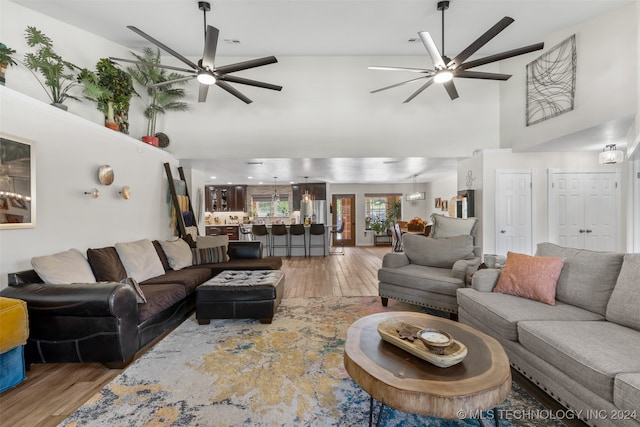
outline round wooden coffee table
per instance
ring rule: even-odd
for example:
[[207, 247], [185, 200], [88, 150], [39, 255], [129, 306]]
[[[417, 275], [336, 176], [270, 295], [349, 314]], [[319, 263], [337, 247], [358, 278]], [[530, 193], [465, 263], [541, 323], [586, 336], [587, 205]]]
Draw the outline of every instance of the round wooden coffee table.
[[[449, 320], [421, 313], [407, 312], [389, 312], [370, 315], [356, 321], [349, 327], [345, 344], [344, 363], [346, 370], [355, 382], [371, 396], [371, 412], [373, 412], [373, 399], [382, 403], [381, 413], [385, 405], [404, 412], [448, 419], [470, 418], [477, 415], [482, 411], [496, 408], [507, 396], [511, 389], [511, 372], [508, 358], [501, 345], [494, 339], [466, 325]], [[441, 368], [412, 355], [398, 347], [382, 340], [377, 330], [378, 323], [391, 319], [400, 320], [418, 326], [439, 329], [447, 332], [467, 347], [468, 353], [462, 362], [447, 368]], [[373, 419], [370, 413], [369, 423]]]

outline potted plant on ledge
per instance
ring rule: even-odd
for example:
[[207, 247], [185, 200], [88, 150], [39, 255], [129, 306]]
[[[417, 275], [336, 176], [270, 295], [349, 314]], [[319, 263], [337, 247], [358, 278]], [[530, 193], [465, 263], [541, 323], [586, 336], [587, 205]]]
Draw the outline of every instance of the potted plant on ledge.
[[6, 71], [8, 66], [16, 65], [16, 61], [14, 60], [13, 56], [16, 52], [15, 50], [8, 47], [4, 44], [0, 42], [0, 85], [4, 85], [6, 77]]
[[[25, 37], [28, 47], [36, 47], [36, 51], [25, 54], [24, 59], [24, 64], [34, 75], [46, 92], [51, 101], [51, 105], [55, 106], [66, 111], [68, 107], [62, 103], [67, 99], [81, 100], [76, 96], [72, 95], [69, 91], [73, 88], [80, 85], [77, 79], [78, 74], [81, 72], [81, 68], [65, 60], [53, 50], [53, 43], [51, 39], [35, 27], [28, 26], [25, 31]], [[38, 77], [34, 72], [40, 72], [44, 78], [44, 84]]]
[[101, 58], [96, 65], [96, 73], [84, 69], [78, 79], [84, 84], [84, 93], [85, 97], [97, 103], [97, 108], [105, 115], [105, 126], [115, 130], [119, 130], [124, 133], [128, 133], [128, 112], [131, 98], [136, 93], [134, 89], [131, 76], [124, 71], [116, 67], [114, 63], [107, 58]]
[[173, 87], [177, 84], [184, 84], [185, 81], [159, 86], [152, 86], [158, 83], [164, 82], [185, 77], [177, 73], [167, 71], [166, 69], [155, 66], [160, 64], [160, 50], [147, 47], [143, 49], [143, 54], [141, 55], [131, 52], [134, 57], [141, 63], [127, 68], [127, 71], [136, 83], [146, 88], [147, 98], [147, 107], [144, 114], [148, 118], [147, 134], [142, 137], [142, 141], [158, 147], [158, 139], [155, 135], [156, 122], [158, 114], [163, 114], [167, 111], [184, 111], [188, 109], [188, 104], [180, 101], [185, 95], [184, 89]]

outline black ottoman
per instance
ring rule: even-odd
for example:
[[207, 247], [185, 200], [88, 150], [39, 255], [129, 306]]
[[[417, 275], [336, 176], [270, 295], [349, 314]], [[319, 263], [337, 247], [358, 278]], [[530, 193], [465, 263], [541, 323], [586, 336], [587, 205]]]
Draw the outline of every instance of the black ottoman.
[[284, 273], [279, 270], [264, 270], [242, 271], [226, 270], [199, 286], [196, 291], [196, 317], [200, 325], [209, 324], [211, 319], [248, 318], [257, 318], [262, 323], [271, 323], [274, 314], [283, 296], [284, 290]]

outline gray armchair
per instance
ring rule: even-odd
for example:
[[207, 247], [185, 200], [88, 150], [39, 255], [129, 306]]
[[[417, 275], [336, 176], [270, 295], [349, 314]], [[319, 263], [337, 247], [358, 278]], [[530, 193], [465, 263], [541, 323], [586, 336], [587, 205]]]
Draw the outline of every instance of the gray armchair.
[[422, 306], [449, 313], [451, 318], [456, 318], [458, 310], [456, 290], [465, 286], [465, 276], [469, 273], [475, 271], [481, 262], [481, 249], [473, 245], [473, 238], [470, 234], [436, 238], [419, 235], [404, 234], [403, 238], [404, 252], [400, 253], [392, 252], [384, 255], [382, 266], [378, 271], [379, 293], [383, 306], [387, 306], [389, 298]]

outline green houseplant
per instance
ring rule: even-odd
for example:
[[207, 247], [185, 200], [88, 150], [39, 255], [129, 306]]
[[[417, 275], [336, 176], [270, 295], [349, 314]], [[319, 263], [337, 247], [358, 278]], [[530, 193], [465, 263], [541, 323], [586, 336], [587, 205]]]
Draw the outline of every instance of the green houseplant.
[[[82, 69], [71, 62], [63, 60], [62, 57], [53, 50], [53, 41], [41, 31], [34, 27], [28, 26], [25, 31], [25, 37], [28, 47], [37, 48], [35, 52], [26, 53], [24, 57], [24, 64], [34, 75], [38, 81], [45, 90], [53, 105], [65, 110], [67, 106], [63, 104], [65, 100], [72, 99], [80, 101], [78, 97], [71, 94], [70, 90], [75, 87], [80, 85], [77, 78]], [[44, 82], [37, 76], [36, 72], [41, 73], [44, 78]]]
[[6, 71], [8, 66], [16, 65], [16, 61], [14, 60], [13, 56], [16, 52], [15, 50], [8, 47], [4, 44], [0, 42], [0, 85], [4, 85], [6, 77]]
[[97, 109], [105, 115], [105, 126], [109, 127], [115, 130], [119, 130], [124, 133], [128, 133], [128, 114], [131, 97], [136, 94], [131, 76], [123, 70], [117, 67], [112, 61], [107, 58], [102, 58], [97, 62], [95, 73], [85, 69], [80, 74], [79, 79], [84, 85], [84, 93], [85, 97], [97, 103]]
[[134, 57], [144, 64], [137, 64], [126, 69], [136, 83], [146, 88], [147, 99], [146, 103], [145, 116], [148, 120], [147, 133], [142, 140], [155, 146], [158, 146], [158, 138], [154, 136], [158, 114], [163, 114], [168, 111], [185, 111], [188, 107], [187, 103], [180, 101], [185, 95], [184, 89], [175, 87], [176, 84], [184, 84], [184, 81], [155, 87], [151, 87], [151, 85], [179, 78], [184, 76], [177, 73], [169, 72], [166, 69], [153, 66], [160, 63], [160, 50], [147, 47], [143, 49], [142, 55], [131, 52]]

